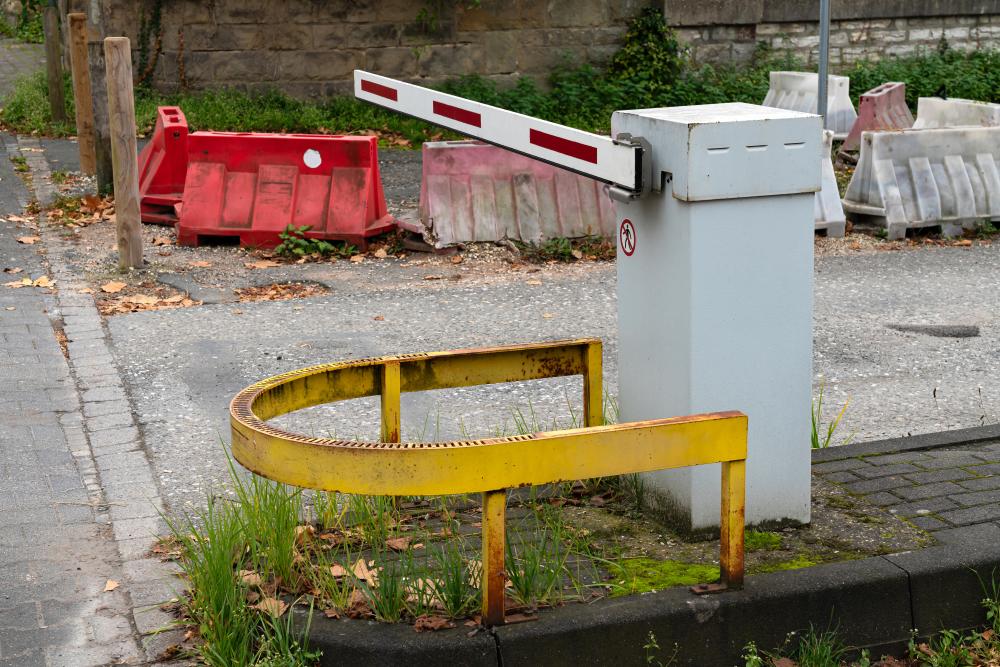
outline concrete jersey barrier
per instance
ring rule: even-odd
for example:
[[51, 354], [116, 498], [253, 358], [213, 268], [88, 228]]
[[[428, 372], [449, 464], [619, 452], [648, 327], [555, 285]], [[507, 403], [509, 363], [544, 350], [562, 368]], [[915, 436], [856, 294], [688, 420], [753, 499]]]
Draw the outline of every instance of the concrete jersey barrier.
[[1000, 174], [996, 165], [1000, 157], [1000, 128], [968, 127], [892, 132], [865, 132], [862, 136], [860, 157], [843, 202], [848, 213], [878, 217], [886, 227], [890, 239], [903, 239], [907, 229], [941, 225], [943, 235], [958, 235], [963, 227], [972, 229], [980, 220], [1000, 220]]
[[510, 239], [535, 242], [557, 237], [571, 238], [592, 235], [615, 237], [616, 225], [613, 206], [599, 182], [495, 146], [473, 141], [424, 142], [419, 211], [425, 238], [436, 247], [465, 242]]
[[[800, 112], [816, 113], [818, 108], [818, 73], [786, 71], [771, 71], [769, 79], [769, 89], [762, 105]], [[825, 128], [834, 132], [834, 138], [841, 140], [847, 137], [858, 116], [849, 97], [850, 78], [845, 76], [828, 75], [828, 107]]]
[[976, 126], [981, 127], [1000, 126], [1000, 104], [961, 99], [945, 99], [933, 97], [920, 97], [918, 101], [918, 111], [916, 120], [913, 125], [913, 129], [926, 129]]
[[833, 131], [823, 130], [824, 138], [822, 143], [821, 166], [821, 189], [814, 194], [814, 206], [815, 230], [819, 231], [824, 230], [828, 237], [844, 237], [846, 229], [846, 218], [840, 196], [833, 165], [832, 154]]
[[908, 129], [914, 125], [914, 118], [907, 105], [905, 95], [905, 84], [901, 82], [888, 82], [874, 88], [860, 96], [857, 119], [841, 148], [848, 151], [858, 150], [862, 131], [879, 131]]

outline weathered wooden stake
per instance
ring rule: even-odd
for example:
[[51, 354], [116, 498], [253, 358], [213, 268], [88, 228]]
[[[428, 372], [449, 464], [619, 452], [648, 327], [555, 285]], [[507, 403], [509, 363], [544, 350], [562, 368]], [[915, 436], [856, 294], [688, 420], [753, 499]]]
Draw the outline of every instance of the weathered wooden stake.
[[119, 254], [119, 267], [123, 269], [141, 267], [143, 260], [142, 242], [140, 228], [140, 206], [134, 106], [132, 65], [129, 39], [124, 37], [109, 37], [104, 40], [109, 121], [114, 185], [117, 239]]
[[[88, 40], [88, 56], [92, 95], [92, 111], [94, 118], [96, 176], [98, 189], [101, 194], [111, 193], [113, 186], [113, 180], [108, 112], [105, 57], [103, 43], [99, 38], [92, 42]], [[88, 37], [95, 34], [95, 26], [91, 23], [88, 27]]]
[[81, 168], [82, 173], [94, 175], [96, 168], [93, 103], [86, 38], [86, 15], [82, 13], [72, 13], [68, 15], [70, 30], [70, 56], [75, 102], [76, 124]]
[[44, 32], [47, 72], [48, 95], [53, 122], [61, 123], [66, 121], [64, 92], [63, 87], [61, 35], [59, 24], [58, 8], [51, 4], [44, 10]]

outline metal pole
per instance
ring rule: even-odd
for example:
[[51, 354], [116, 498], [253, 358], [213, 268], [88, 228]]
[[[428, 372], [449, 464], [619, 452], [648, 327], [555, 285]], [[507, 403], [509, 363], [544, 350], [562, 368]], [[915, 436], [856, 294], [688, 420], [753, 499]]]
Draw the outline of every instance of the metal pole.
[[817, 113], [824, 118], [824, 126], [827, 114], [828, 92], [829, 39], [830, 23], [830, 0], [820, 0], [819, 38], [818, 90]]

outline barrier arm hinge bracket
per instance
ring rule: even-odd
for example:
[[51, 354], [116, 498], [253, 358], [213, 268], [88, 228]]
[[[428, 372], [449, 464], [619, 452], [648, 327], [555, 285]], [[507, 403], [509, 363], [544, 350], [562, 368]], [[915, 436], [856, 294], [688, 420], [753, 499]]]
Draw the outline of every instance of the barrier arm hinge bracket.
[[615, 185], [606, 185], [606, 192], [611, 199], [625, 203], [638, 199], [653, 191], [659, 192], [662, 188], [659, 180], [654, 181], [652, 174], [651, 145], [648, 141], [641, 137], [634, 137], [628, 133], [621, 133], [612, 139], [615, 144], [632, 147], [635, 151], [636, 161], [636, 172], [639, 181], [634, 190], [628, 189]]

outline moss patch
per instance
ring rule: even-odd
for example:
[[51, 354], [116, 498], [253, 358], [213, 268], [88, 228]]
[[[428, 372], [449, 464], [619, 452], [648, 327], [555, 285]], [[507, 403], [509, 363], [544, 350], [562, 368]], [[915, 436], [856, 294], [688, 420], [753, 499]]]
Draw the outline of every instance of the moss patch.
[[768, 531], [748, 530], [745, 533], [745, 550], [750, 551], [758, 551], [762, 550], [771, 551], [780, 549], [782, 544], [782, 536], [777, 533]]
[[719, 580], [720, 571], [718, 566], [692, 563], [670, 560], [658, 560], [650, 558], [631, 558], [623, 560], [618, 564], [620, 572], [611, 583], [613, 597], [664, 589], [679, 586], [689, 586], [701, 583], [711, 583]]
[[781, 571], [793, 570], [811, 567], [818, 564], [823, 561], [815, 560], [804, 554], [799, 554], [787, 561], [765, 563], [754, 569], [756, 573], [767, 573]]

